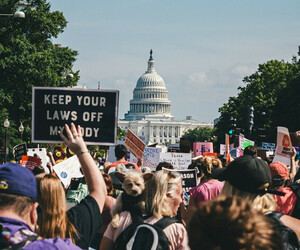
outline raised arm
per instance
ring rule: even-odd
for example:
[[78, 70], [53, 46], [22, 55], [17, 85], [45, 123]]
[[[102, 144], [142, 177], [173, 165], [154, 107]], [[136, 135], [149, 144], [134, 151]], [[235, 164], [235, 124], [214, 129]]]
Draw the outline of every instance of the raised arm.
[[89, 195], [95, 199], [99, 206], [100, 211], [102, 212], [105, 201], [106, 193], [106, 186], [104, 180], [93, 159], [89, 152], [85, 143], [83, 139], [81, 129], [78, 125], [77, 129], [73, 123], [69, 126], [65, 124], [65, 129], [67, 137], [66, 137], [59, 131], [60, 136], [64, 142], [77, 156], [81, 165], [82, 169], [89, 191]]
[[290, 178], [293, 183], [294, 178], [296, 174], [296, 164], [295, 160], [297, 152], [295, 148], [293, 146], [292, 148], [292, 152], [293, 150], [291, 157], [290, 175]]

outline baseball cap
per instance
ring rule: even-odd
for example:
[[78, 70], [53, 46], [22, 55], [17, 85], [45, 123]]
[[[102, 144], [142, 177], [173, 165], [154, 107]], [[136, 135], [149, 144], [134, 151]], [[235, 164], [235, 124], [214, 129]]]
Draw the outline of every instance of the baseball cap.
[[221, 180], [225, 180], [229, 182], [232, 186], [243, 191], [257, 194], [272, 193], [276, 192], [268, 189], [270, 185], [271, 181], [271, 175], [269, 166], [266, 162], [258, 158], [248, 155], [244, 155], [236, 159], [227, 166], [229, 167], [216, 169], [212, 173], [212, 178]]
[[5, 163], [7, 164], [0, 165], [0, 192], [3, 193], [21, 195], [29, 197], [35, 200], [36, 200], [37, 196], [37, 186], [35, 177], [31, 171], [20, 165], [15, 163]]
[[280, 177], [282, 181], [288, 179], [289, 175], [289, 171], [286, 164], [282, 162], [274, 162], [269, 165], [271, 173], [272, 179], [277, 178], [275, 177]]

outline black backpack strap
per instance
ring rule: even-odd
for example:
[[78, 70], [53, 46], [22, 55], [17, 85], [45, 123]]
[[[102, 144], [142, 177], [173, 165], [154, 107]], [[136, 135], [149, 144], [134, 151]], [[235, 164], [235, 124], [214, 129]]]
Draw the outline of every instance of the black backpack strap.
[[174, 223], [180, 223], [180, 221], [174, 217], [163, 217], [163, 218], [156, 222], [154, 225], [158, 227], [163, 230], [164, 229], [170, 225]]

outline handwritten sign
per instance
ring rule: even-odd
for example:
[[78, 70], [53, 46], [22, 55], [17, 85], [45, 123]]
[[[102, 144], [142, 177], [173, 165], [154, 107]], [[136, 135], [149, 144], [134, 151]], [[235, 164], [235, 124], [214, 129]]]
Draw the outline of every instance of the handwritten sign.
[[164, 162], [163, 161], [171, 163], [173, 165], [174, 169], [187, 169], [188, 167], [191, 163], [191, 154], [189, 153], [174, 153], [171, 152], [167, 153], [160, 153], [160, 162]]
[[69, 124], [72, 122], [77, 125], [81, 125], [82, 133], [87, 144], [100, 145], [111, 145], [116, 143], [118, 108], [118, 91], [110, 90], [97, 90], [77, 89], [67, 88], [33, 87], [32, 116], [32, 142], [39, 143], [53, 143], [62, 142], [57, 131], [64, 131], [64, 124]]
[[141, 140], [130, 130], [128, 130], [126, 136], [125, 142], [124, 144], [129, 151], [133, 154], [134, 154], [134, 156], [138, 158], [142, 158], [143, 156], [144, 151], [145, 147], [145, 143]]
[[72, 178], [79, 178], [83, 177], [83, 176], [80, 170], [81, 165], [80, 164], [78, 159], [76, 155], [75, 155], [53, 166], [53, 169], [65, 187], [68, 187], [70, 184]]
[[[162, 152], [162, 148], [146, 147], [143, 154], [143, 166], [148, 167], [153, 171], [157, 170], [156, 169], [156, 166], [159, 164], [160, 160], [160, 153]], [[137, 163], [137, 158], [133, 155], [131, 153], [130, 157], [130, 161], [136, 163]]]

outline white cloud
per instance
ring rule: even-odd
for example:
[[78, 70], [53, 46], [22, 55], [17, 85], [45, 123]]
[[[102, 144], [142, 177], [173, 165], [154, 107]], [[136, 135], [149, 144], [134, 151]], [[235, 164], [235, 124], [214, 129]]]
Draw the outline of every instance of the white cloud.
[[243, 77], [248, 76], [254, 73], [256, 69], [256, 66], [252, 65], [236, 65], [238, 66], [234, 66], [231, 71], [232, 71], [232, 73], [240, 77]]
[[197, 73], [193, 73], [188, 76], [189, 81], [193, 83], [197, 83], [198, 85], [198, 83], [202, 84], [207, 82], [208, 80], [207, 74], [204, 72], [195, 72]]

